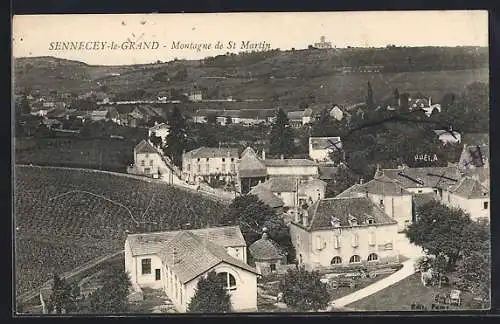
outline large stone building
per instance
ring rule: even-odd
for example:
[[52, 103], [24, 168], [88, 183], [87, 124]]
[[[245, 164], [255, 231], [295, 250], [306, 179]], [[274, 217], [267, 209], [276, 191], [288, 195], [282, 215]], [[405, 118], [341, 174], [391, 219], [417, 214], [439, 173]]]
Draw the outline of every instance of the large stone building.
[[357, 264], [374, 264], [380, 262], [398, 262], [398, 252], [395, 248], [395, 244], [398, 230], [396, 221], [391, 218], [376, 204], [366, 197], [348, 197], [346, 198], [330, 198], [317, 201], [301, 217], [297, 217], [290, 225], [290, 231], [292, 242], [295, 248], [299, 265], [303, 265], [308, 269], [316, 269]]
[[166, 294], [179, 312], [186, 312], [189, 302], [194, 295], [198, 280], [213, 270], [226, 279], [225, 287], [229, 293], [233, 311], [257, 311], [257, 270], [247, 264], [247, 249], [245, 241], [238, 226], [182, 231], [136, 234], [128, 235], [125, 245], [125, 269], [129, 273], [132, 284], [136, 292], [140, 292], [142, 288], [147, 287], [164, 290]]

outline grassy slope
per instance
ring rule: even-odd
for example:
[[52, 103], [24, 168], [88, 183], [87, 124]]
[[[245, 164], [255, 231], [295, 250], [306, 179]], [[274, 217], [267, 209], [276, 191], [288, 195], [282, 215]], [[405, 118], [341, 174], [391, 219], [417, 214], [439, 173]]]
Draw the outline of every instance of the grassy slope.
[[[216, 224], [224, 207], [195, 194], [189, 193], [167, 185], [116, 176], [77, 171], [28, 167], [15, 167], [15, 223], [19, 229], [16, 233], [16, 279], [18, 292], [26, 291], [49, 279], [53, 269], [63, 272], [71, 269], [89, 260], [110, 252], [122, 249], [127, 229], [131, 232], [177, 229], [181, 225], [189, 222], [195, 227], [202, 227], [208, 222]], [[72, 193], [58, 198], [54, 197], [75, 190], [83, 190], [106, 197], [127, 207], [130, 213], [124, 208], [103, 199], [79, 192]], [[150, 222], [146, 225], [137, 226], [130, 214], [137, 220]]]

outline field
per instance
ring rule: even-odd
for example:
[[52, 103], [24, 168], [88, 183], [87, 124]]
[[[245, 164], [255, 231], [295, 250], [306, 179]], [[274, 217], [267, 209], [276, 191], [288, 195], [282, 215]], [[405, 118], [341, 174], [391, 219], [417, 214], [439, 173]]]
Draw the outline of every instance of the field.
[[52, 271], [64, 272], [102, 255], [122, 249], [126, 233], [149, 231], [175, 230], [189, 222], [195, 229], [211, 224], [216, 226], [225, 207], [196, 194], [188, 192], [160, 183], [154, 183], [128, 177], [96, 172], [65, 169], [15, 166], [15, 201], [14, 205], [16, 233], [16, 288], [18, 293], [24, 292], [49, 279]]
[[[407, 311], [411, 310], [411, 304], [416, 303], [423, 305], [430, 311], [434, 300], [434, 296], [438, 293], [444, 294], [450, 292], [451, 287], [442, 287], [441, 289], [437, 287], [424, 287], [421, 282], [419, 274], [414, 274], [393, 285], [374, 294], [351, 304], [346, 306], [357, 310], [374, 311]], [[459, 307], [451, 305], [450, 309], [481, 309], [480, 305], [472, 299], [471, 295], [467, 293], [462, 293], [462, 305]]]
[[98, 169], [112, 171], [125, 172], [128, 165], [133, 164], [133, 149], [136, 143], [130, 141], [114, 139], [91, 139], [69, 138], [16, 138], [15, 149], [15, 155], [16, 163], [21, 164], [28, 164], [75, 167]]

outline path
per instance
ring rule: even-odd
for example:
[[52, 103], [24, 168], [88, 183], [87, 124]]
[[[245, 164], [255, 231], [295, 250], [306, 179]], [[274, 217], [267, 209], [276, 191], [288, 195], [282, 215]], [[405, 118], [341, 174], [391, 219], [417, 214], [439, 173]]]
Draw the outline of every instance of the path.
[[373, 284], [330, 302], [327, 311], [331, 311], [336, 308], [340, 307], [344, 307], [355, 302], [378, 292], [410, 276], [415, 273], [414, 265], [416, 260], [423, 254], [420, 248], [410, 243], [404, 234], [399, 234], [397, 241], [399, 253], [410, 259], [402, 263], [403, 267], [396, 272], [385, 278], [375, 282]]

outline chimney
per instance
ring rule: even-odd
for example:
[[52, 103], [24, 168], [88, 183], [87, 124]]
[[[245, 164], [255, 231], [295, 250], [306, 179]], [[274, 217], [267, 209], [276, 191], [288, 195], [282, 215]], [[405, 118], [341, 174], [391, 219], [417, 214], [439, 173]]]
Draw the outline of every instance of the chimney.
[[284, 160], [284, 156], [282, 153], [280, 156], [281, 161], [282, 160]]
[[304, 227], [307, 227], [308, 225], [308, 212], [305, 210], [304, 209], [302, 216], [302, 222]]
[[263, 148], [262, 153], [262, 160], [265, 160], [265, 151]]
[[262, 230], [263, 234], [262, 235], [262, 239], [268, 239], [268, 230], [265, 226]]

